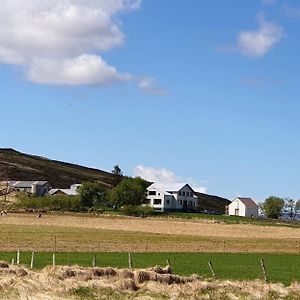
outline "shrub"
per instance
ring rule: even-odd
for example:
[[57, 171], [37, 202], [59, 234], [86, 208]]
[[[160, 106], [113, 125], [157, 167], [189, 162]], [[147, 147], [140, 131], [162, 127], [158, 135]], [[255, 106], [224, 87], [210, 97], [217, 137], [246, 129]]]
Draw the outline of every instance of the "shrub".
[[24, 208], [35, 209], [47, 209], [53, 211], [66, 211], [77, 212], [83, 210], [81, 203], [80, 197], [78, 196], [57, 195], [53, 196], [35, 197], [30, 197], [21, 193], [18, 200], [17, 206]]
[[127, 206], [123, 206], [120, 210], [121, 213], [125, 215], [132, 216], [143, 217], [147, 217], [155, 214], [155, 212], [153, 208], [149, 206], [141, 206], [125, 205]]

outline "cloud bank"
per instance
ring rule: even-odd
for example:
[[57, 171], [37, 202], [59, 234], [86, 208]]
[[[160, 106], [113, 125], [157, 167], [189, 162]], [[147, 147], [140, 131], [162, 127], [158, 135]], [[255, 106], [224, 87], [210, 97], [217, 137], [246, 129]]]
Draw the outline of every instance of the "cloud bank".
[[175, 184], [173, 185], [182, 184], [186, 184], [186, 183], [190, 184], [193, 189], [199, 192], [205, 193], [207, 189], [192, 179], [186, 179], [176, 175], [171, 171], [166, 169], [159, 169], [151, 167], [147, 167], [142, 165], [139, 165], [135, 167], [134, 172], [134, 176], [138, 176], [146, 180], [153, 182], [158, 182], [162, 184], [163, 185], [170, 185]]
[[133, 11], [139, 9], [141, 0], [24, 0], [2, 0], [1, 4], [0, 17], [0, 63], [20, 66], [25, 70], [26, 78], [31, 82], [44, 84], [67, 85], [106, 85], [121, 82], [135, 82], [144, 92], [158, 94], [156, 86], [150, 83], [145, 85], [145, 79], [133, 76], [127, 73], [121, 73], [115, 67], [108, 64], [99, 54], [111, 50], [124, 44], [124, 35], [121, 29], [121, 25], [116, 16], [120, 13]]

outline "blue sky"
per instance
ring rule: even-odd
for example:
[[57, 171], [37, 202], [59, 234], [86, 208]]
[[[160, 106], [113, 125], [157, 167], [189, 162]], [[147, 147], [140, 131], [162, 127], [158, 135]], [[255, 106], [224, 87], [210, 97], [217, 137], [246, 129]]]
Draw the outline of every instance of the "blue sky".
[[44, 1], [27, 0], [20, 3], [16, 0], [5, 0], [0, 15], [0, 31], [1, 129], [1, 147], [10, 147], [21, 151], [107, 170], [118, 164], [126, 175], [138, 175], [151, 180], [186, 181], [208, 193], [233, 198], [237, 195], [250, 196], [259, 202], [271, 194], [296, 199], [300, 198], [298, 177], [300, 145], [299, 135], [300, 125], [299, 79], [300, 61], [300, 3], [296, 1], [263, 0], [227, 1], [115, 0], [105, 1], [59, 0]]

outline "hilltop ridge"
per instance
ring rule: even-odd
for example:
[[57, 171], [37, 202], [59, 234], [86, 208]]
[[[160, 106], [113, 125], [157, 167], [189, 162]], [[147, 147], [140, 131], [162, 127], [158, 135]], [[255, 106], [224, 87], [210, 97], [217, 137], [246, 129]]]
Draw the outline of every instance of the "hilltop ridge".
[[102, 170], [81, 166], [79, 165], [61, 161], [53, 160], [40, 156], [23, 153], [11, 148], [0, 148], [0, 180], [22, 180], [26, 181], [35, 180], [46, 180], [50, 182], [53, 187], [66, 188], [70, 186], [71, 184], [86, 181], [98, 181], [108, 188], [114, 187], [114, 175], [108, 172]]

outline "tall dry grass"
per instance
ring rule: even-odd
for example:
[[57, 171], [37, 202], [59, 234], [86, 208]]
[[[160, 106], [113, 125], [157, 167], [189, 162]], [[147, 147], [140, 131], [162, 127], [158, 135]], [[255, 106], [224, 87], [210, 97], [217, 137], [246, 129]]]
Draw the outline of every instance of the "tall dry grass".
[[26, 269], [20, 266], [8, 266], [4, 262], [0, 268], [0, 299], [50, 299], [54, 300], [59, 299], [159, 299], [211, 299], [215, 300], [236, 299], [282, 299], [287, 300], [300, 299], [300, 287], [298, 283], [294, 283], [290, 286], [285, 286], [279, 283], [273, 284], [268, 284], [261, 281], [224, 281], [204, 279], [196, 275], [185, 277], [172, 274], [168, 265], [166, 268], [156, 267], [142, 270], [136, 269], [92, 268], [72, 267], [58, 266], [54, 268], [48, 267], [40, 271], [34, 271]]

